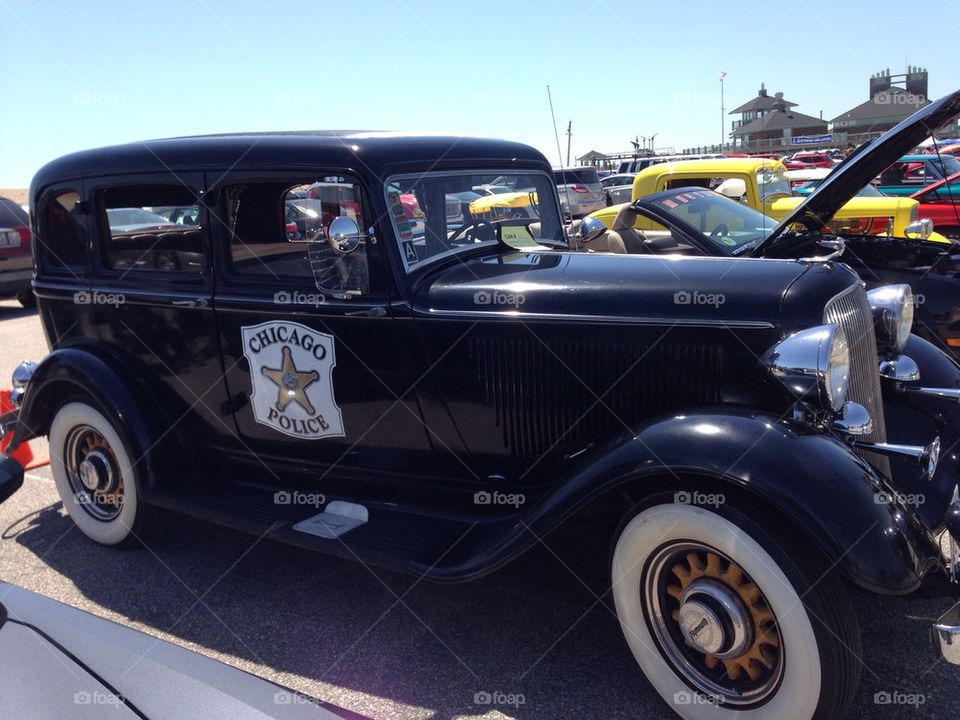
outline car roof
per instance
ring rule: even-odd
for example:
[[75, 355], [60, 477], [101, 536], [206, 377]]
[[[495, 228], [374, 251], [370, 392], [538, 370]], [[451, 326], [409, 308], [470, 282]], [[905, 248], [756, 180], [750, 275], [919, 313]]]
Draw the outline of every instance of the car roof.
[[547, 169], [549, 165], [543, 155], [532, 147], [512, 141], [461, 136], [441, 136], [391, 132], [339, 131], [295, 131], [204, 135], [142, 141], [76, 152], [51, 161], [38, 171], [31, 184], [31, 198], [44, 185], [63, 180], [112, 174], [232, 168], [238, 170], [327, 166], [377, 174], [386, 167], [427, 162], [436, 167], [501, 162], [505, 165], [514, 162], [521, 166], [536, 163]]

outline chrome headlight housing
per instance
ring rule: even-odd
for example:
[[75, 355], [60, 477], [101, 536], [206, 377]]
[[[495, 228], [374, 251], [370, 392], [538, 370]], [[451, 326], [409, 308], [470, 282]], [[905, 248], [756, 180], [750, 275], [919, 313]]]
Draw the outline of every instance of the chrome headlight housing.
[[772, 377], [776, 378], [786, 389], [800, 401], [819, 405], [822, 409], [839, 412], [845, 402], [849, 385], [850, 371], [850, 360], [849, 347], [844, 330], [838, 324], [826, 324], [795, 333], [778, 343], [765, 354], [763, 361]]
[[914, 314], [914, 301], [912, 291], [909, 285], [901, 284], [877, 288], [868, 292], [867, 296], [873, 314], [879, 350], [884, 353], [895, 354], [900, 353], [909, 338], [912, 329]]

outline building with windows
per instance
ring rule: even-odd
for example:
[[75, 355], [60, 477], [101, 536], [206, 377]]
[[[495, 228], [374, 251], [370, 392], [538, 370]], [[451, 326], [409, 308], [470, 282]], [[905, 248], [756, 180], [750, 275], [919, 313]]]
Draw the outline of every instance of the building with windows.
[[906, 74], [891, 75], [889, 69], [871, 75], [869, 99], [840, 114], [832, 120], [833, 132], [840, 142], [852, 142], [856, 144], [878, 136], [929, 103], [928, 93], [928, 74], [925, 68], [908, 66]]
[[734, 148], [741, 151], [752, 152], [780, 151], [805, 146], [809, 138], [820, 139], [827, 134], [828, 128], [827, 124], [823, 119], [800, 113], [793, 109], [798, 104], [785, 99], [781, 91], [771, 97], [762, 83], [756, 97], [731, 111], [730, 115], [741, 115], [740, 120], [733, 121], [731, 127], [731, 136]]

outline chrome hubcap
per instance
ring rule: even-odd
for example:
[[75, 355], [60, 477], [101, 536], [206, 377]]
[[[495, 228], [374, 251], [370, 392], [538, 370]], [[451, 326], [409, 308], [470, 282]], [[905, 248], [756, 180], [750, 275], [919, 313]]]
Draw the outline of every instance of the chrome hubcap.
[[748, 610], [738, 595], [728, 587], [719, 582], [708, 579], [701, 579], [692, 583], [684, 592], [681, 598], [678, 621], [683, 632], [684, 639], [690, 647], [702, 653], [724, 659], [742, 655], [752, 643], [752, 625]]
[[63, 453], [64, 466], [76, 503], [88, 514], [99, 521], [111, 521], [119, 515], [123, 504], [123, 483], [114, 454], [104, 436], [95, 429], [88, 426], [78, 426], [68, 434]]
[[641, 583], [641, 598], [658, 646], [677, 674], [700, 693], [732, 707], [755, 706], [769, 699], [779, 686], [785, 667], [782, 638], [776, 618], [761, 590], [738, 564], [712, 547], [692, 541], [678, 541], [660, 548], [646, 565]]

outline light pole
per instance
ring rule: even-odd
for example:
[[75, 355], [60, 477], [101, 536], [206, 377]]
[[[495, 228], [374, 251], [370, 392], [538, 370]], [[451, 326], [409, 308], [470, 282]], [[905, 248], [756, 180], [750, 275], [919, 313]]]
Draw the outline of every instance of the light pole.
[[719, 76], [721, 99], [721, 138], [720, 151], [723, 152], [725, 137], [725, 118], [724, 95], [724, 79], [727, 74], [725, 71], [721, 71]]
[[654, 133], [654, 134], [650, 136], [649, 141], [650, 139], [650, 150], [651, 154], [655, 154], [654, 139], [659, 133]]

